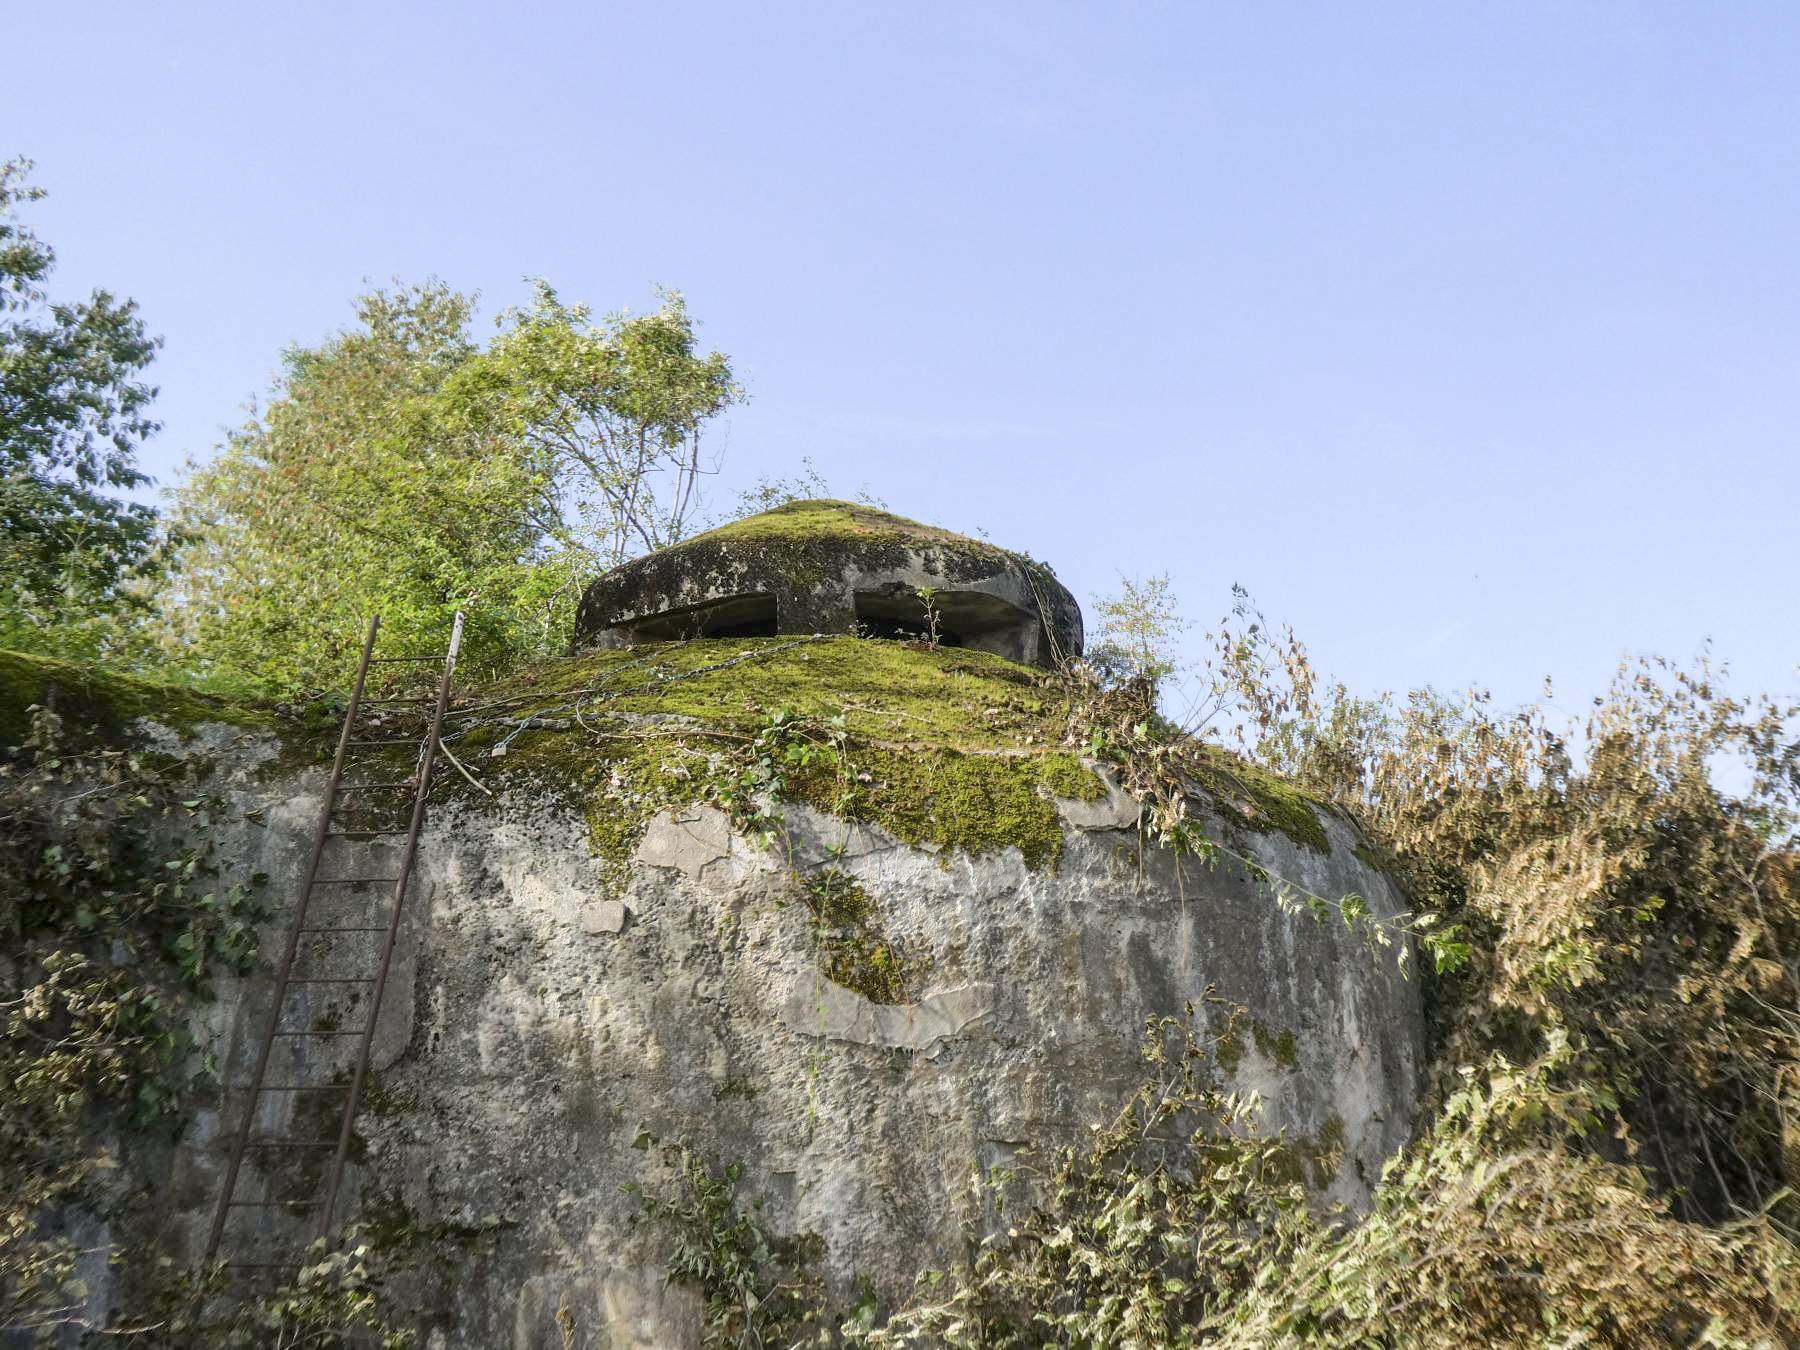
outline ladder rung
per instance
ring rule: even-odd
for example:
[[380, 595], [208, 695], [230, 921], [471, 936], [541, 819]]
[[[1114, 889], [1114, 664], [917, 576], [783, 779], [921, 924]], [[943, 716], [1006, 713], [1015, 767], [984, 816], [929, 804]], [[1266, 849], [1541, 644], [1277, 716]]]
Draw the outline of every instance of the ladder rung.
[[371, 658], [371, 664], [380, 663], [398, 663], [443, 662], [447, 657], [442, 654], [434, 655], [410, 656]]
[[378, 829], [327, 831], [325, 837], [372, 837], [402, 835], [408, 833], [409, 829], [397, 828], [393, 829]]
[[253, 1091], [266, 1092], [289, 1091], [336, 1091], [347, 1090], [350, 1085], [348, 1082], [336, 1084], [307, 1085], [291, 1084], [229, 1084], [225, 1085], [227, 1091]]
[[302, 1148], [336, 1148], [336, 1141], [305, 1141], [274, 1139], [253, 1139], [245, 1140], [245, 1147]]
[[[289, 985], [296, 984], [361, 984], [374, 982], [374, 977], [291, 977], [284, 982]], [[384, 929], [368, 931], [386, 931]]]
[[390, 704], [436, 703], [436, 696], [408, 696], [404, 697], [395, 697], [363, 699], [359, 706], [368, 706]]
[[388, 932], [387, 926], [323, 927], [306, 926], [299, 929], [299, 933], [345, 933], [368, 932]]
[[335, 1030], [331, 1031], [311, 1030], [278, 1030], [273, 1033], [275, 1037], [290, 1038], [330, 1038], [352, 1036], [360, 1037], [364, 1034], [364, 1030]]
[[352, 747], [362, 747], [404, 745], [420, 745], [425, 737], [405, 737], [394, 739], [363, 739], [351, 740], [347, 744]]
[[337, 790], [339, 794], [356, 791], [391, 790], [416, 787], [416, 780], [407, 780], [402, 782], [386, 783], [354, 784], [340, 784]]
[[359, 877], [355, 878], [314, 878], [312, 885], [329, 884], [355, 884], [392, 883], [398, 881], [397, 877]]
[[299, 1206], [314, 1207], [321, 1203], [318, 1199], [304, 1200], [269, 1201], [231, 1200], [227, 1202], [228, 1208], [283, 1208], [291, 1206]]

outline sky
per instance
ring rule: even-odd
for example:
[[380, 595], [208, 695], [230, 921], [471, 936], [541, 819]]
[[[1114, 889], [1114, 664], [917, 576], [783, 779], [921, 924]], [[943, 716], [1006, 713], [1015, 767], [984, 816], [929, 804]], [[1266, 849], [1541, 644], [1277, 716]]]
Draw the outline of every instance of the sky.
[[751, 396], [713, 435], [725, 458], [713, 502], [809, 461], [834, 489], [1044, 558], [1083, 602], [1164, 571], [1199, 632], [1227, 610], [1235, 582], [1306, 641], [1318, 666], [1364, 692], [1478, 685], [1515, 704], [1555, 679], [1557, 707], [1576, 714], [1632, 652], [1691, 658], [1710, 640], [1741, 692], [1800, 693], [1800, 7], [1783, 3], [990, 4], [986, 3], [109, 4], [8, 2], [0, 155], [27, 154], [49, 196], [28, 217], [57, 253], [56, 298], [101, 286], [134, 298], [164, 346], [153, 369], [163, 427], [143, 459], [166, 485], [266, 391], [285, 347], [323, 341], [371, 286], [433, 277], [481, 296], [484, 329], [539, 276], [598, 311], [654, 309], [657, 285], [682, 289], [707, 343], [728, 353]]

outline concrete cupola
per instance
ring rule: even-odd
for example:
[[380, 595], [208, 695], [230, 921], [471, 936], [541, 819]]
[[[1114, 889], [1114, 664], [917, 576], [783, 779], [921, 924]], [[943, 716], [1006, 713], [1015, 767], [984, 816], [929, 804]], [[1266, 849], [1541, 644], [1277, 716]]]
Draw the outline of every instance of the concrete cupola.
[[1082, 652], [1083, 630], [1079, 605], [1046, 566], [999, 547], [859, 504], [827, 500], [797, 501], [735, 522], [614, 568], [589, 585], [577, 614], [576, 647], [583, 649], [682, 639], [860, 632], [878, 638], [918, 638], [934, 632], [940, 645], [972, 648], [1047, 669]]

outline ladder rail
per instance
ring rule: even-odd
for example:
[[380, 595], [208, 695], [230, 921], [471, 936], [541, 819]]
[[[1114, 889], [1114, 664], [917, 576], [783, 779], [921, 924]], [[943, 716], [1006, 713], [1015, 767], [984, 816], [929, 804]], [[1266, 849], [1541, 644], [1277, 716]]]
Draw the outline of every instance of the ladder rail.
[[463, 612], [456, 612], [430, 726], [422, 752], [409, 828], [392, 895], [389, 917], [379, 970], [374, 982], [351, 1085], [342, 1114], [336, 1151], [319, 1220], [318, 1237], [328, 1236], [331, 1231], [356, 1116], [367, 1079], [373, 1041], [403, 915], [405, 896], [414, 865], [464, 624]]
[[289, 977], [298, 951], [315, 880], [330, 831], [337, 790], [347, 759], [355, 720], [362, 698], [380, 624], [379, 614], [370, 619], [355, 682], [324, 793], [307, 869], [299, 894], [295, 916], [276, 974], [272, 1003], [251, 1080], [252, 1085], [234, 1141], [220, 1198], [209, 1234], [205, 1257], [209, 1263], [217, 1256], [257, 1108], [261, 1086], [275, 1042]]

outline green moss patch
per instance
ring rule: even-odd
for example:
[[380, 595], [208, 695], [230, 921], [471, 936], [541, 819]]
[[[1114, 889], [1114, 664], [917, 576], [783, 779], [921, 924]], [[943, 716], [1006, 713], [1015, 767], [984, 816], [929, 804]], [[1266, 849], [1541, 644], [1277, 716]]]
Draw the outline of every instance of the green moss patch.
[[848, 795], [840, 795], [836, 779], [817, 773], [799, 781], [797, 795], [821, 809], [882, 828], [909, 844], [980, 857], [1017, 847], [1030, 868], [1056, 868], [1063, 846], [1062, 822], [1050, 795], [1091, 799], [1104, 791], [1098, 779], [1071, 755], [1054, 753], [1038, 756], [992, 756], [943, 751], [897, 753], [881, 750], [852, 751], [855, 781]]
[[[605, 883], [615, 894], [628, 882], [630, 859], [648, 821], [663, 807], [687, 804], [704, 798], [705, 753], [675, 734], [596, 743], [576, 732], [526, 731], [511, 742], [502, 761], [484, 757], [498, 737], [485, 733], [479, 740], [455, 743], [453, 751], [480, 775], [484, 786], [503, 795], [516, 791], [542, 792], [566, 803], [584, 818], [593, 852], [604, 863]], [[486, 802], [452, 769], [440, 770], [437, 780], [447, 797], [477, 804]]]
[[[835, 636], [700, 640], [590, 653], [538, 667], [463, 696], [450, 721], [451, 748], [494, 786], [548, 786], [576, 801], [588, 818], [597, 852], [623, 871], [644, 824], [658, 810], [707, 798], [709, 777], [743, 753], [776, 712], [822, 724], [841, 717], [843, 763], [833, 753], [784, 775], [783, 794], [845, 818], [879, 826], [910, 844], [979, 856], [1016, 847], [1033, 868], [1055, 868], [1064, 839], [1053, 797], [1098, 799], [1105, 787], [1063, 744], [1070, 724], [1067, 696], [1055, 677], [989, 654]], [[1218, 749], [1206, 750], [1199, 783], [1234, 826], [1258, 832], [1276, 831], [1323, 854], [1331, 851], [1316, 802], [1278, 777]], [[448, 790], [464, 790], [450, 773]]]
[[1246, 1025], [1258, 1054], [1285, 1070], [1292, 1070], [1298, 1067], [1298, 1052], [1297, 1041], [1291, 1029], [1275, 1029], [1255, 1018], [1234, 1018], [1216, 1043], [1214, 1051], [1215, 1060], [1226, 1073], [1236, 1072], [1248, 1050], [1242, 1034]]
[[30, 709], [34, 704], [51, 709], [61, 717], [67, 730], [110, 742], [121, 742], [133, 724], [146, 718], [186, 734], [207, 721], [247, 727], [272, 727], [275, 721], [268, 712], [243, 703], [98, 668], [15, 651], [0, 651], [0, 746], [18, 745], [30, 730]]
[[1366, 838], [1359, 838], [1353, 849], [1354, 856], [1365, 866], [1374, 871], [1385, 873], [1391, 873], [1395, 867], [1395, 861], [1386, 855], [1382, 849], [1372, 841]]
[[1347, 1133], [1344, 1121], [1334, 1114], [1325, 1121], [1316, 1135], [1285, 1140], [1272, 1151], [1271, 1162], [1275, 1177], [1300, 1184], [1318, 1192], [1327, 1188], [1336, 1176], [1345, 1154]]
[[1329, 857], [1333, 850], [1319, 814], [1330, 808], [1272, 772], [1243, 760], [1220, 747], [1206, 745], [1197, 775], [1199, 785], [1212, 797], [1216, 808], [1231, 823], [1258, 833], [1279, 832], [1297, 844]]
[[822, 539], [848, 539], [862, 541], [891, 541], [914, 545], [951, 545], [992, 554], [1002, 552], [993, 545], [937, 527], [926, 525], [865, 504], [827, 499], [796, 501], [729, 523], [683, 542], [804, 543]]
[[1075, 757], [1056, 748], [1066, 728], [1066, 706], [1053, 682], [1031, 670], [986, 653], [921, 649], [846, 636], [817, 640], [769, 639], [713, 640], [589, 654], [539, 668], [468, 696], [452, 719], [453, 751], [488, 774], [490, 785], [546, 785], [584, 810], [598, 854], [623, 869], [647, 820], [663, 807], [704, 799], [711, 766], [741, 753], [775, 711], [821, 722], [841, 715], [846, 735], [842, 765], [835, 754], [791, 773], [787, 793], [822, 809], [884, 828], [909, 843], [981, 855], [1016, 846], [1033, 867], [1055, 866], [1062, 847], [1061, 823], [1050, 796], [1095, 798], [1104, 787]]
[[1297, 1043], [1291, 1028], [1275, 1032], [1259, 1020], [1253, 1020], [1251, 1024], [1253, 1037], [1259, 1053], [1286, 1069], [1294, 1069], [1298, 1066]]
[[972, 574], [1010, 565], [1045, 574], [1048, 570], [1027, 557], [989, 543], [862, 504], [835, 500], [810, 500], [789, 503], [727, 524], [684, 541], [635, 565], [656, 572], [665, 556], [707, 560], [727, 557], [762, 564], [794, 583], [810, 586], [841, 575], [847, 561], [896, 567], [912, 552], [935, 554], [952, 575], [964, 570]]
[[536, 668], [464, 697], [454, 724], [473, 706], [501, 701], [488, 715], [515, 719], [531, 715], [572, 718], [577, 710], [600, 730], [616, 730], [621, 720], [688, 718], [715, 728], [750, 732], [778, 708], [806, 718], [845, 714], [850, 732], [859, 739], [955, 746], [962, 749], [1052, 746], [1064, 736], [1066, 709], [1050, 677], [990, 654], [965, 650], [931, 650], [845, 636], [814, 640], [788, 638], [712, 639], [591, 653]]
[[878, 903], [855, 881], [832, 868], [804, 878], [799, 885], [800, 897], [813, 918], [820, 971], [835, 983], [857, 991], [875, 1003], [896, 1004], [909, 1001], [916, 993], [923, 974], [920, 964], [883, 931]]

